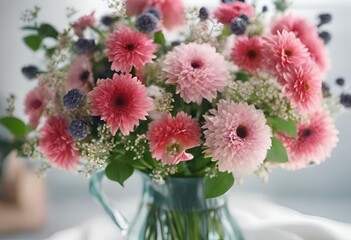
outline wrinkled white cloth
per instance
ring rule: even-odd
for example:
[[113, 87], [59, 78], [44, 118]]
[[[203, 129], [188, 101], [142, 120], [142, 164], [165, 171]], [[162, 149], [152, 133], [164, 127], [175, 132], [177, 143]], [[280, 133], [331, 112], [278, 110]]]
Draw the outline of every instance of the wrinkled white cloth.
[[[229, 196], [230, 203], [229, 207], [236, 221], [242, 230], [245, 240], [351, 240], [351, 225], [319, 217], [306, 215], [300, 213], [294, 210], [280, 206], [261, 200], [257, 200], [257, 198], [248, 196], [238, 198], [238, 197]], [[79, 226], [56, 233], [47, 240], [111, 240], [122, 239], [121, 235], [118, 230], [106, 216], [101, 216], [83, 223]], [[129, 199], [119, 203], [119, 209], [123, 209], [126, 216], [133, 216], [130, 206], [137, 204], [137, 199]]]

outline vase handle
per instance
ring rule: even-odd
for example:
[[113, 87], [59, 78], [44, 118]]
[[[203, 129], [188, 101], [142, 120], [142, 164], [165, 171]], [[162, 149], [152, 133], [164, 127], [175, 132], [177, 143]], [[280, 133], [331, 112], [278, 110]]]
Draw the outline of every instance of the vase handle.
[[89, 182], [89, 188], [90, 192], [94, 198], [95, 198], [115, 224], [122, 232], [123, 234], [128, 228], [129, 224], [125, 217], [120, 213], [120, 211], [115, 208], [112, 203], [104, 193], [102, 187], [102, 181], [105, 175], [105, 171], [101, 171], [92, 175]]

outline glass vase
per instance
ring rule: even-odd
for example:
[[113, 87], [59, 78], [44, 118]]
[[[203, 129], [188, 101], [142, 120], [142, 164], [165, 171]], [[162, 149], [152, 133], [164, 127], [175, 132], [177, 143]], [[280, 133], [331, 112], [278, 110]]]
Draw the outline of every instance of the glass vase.
[[103, 193], [101, 184], [104, 177], [104, 172], [98, 172], [90, 178], [90, 190], [92, 195], [102, 206], [106, 212], [121, 231], [124, 239], [133, 240], [202, 240], [244, 240], [239, 228], [230, 214], [227, 205], [226, 196], [221, 196], [216, 198], [208, 199], [204, 198], [204, 178], [168, 178], [161, 184], [152, 180], [148, 175], [141, 173], [143, 181], [143, 188], [141, 200], [138, 208], [137, 215], [131, 223], [116, 209], [112, 208], [110, 202]]

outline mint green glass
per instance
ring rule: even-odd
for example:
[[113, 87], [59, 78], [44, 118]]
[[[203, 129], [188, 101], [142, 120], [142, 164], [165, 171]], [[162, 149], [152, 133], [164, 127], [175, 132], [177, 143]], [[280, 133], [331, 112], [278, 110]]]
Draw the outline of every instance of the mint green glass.
[[102, 206], [106, 212], [121, 231], [125, 239], [132, 240], [217, 240], [243, 240], [240, 230], [228, 211], [227, 204], [225, 196], [206, 200], [203, 196], [204, 186], [204, 178], [168, 178], [163, 185], [153, 181], [148, 175], [141, 173], [143, 181], [143, 189], [142, 196], [137, 215], [130, 224], [117, 209], [112, 208], [112, 202], [107, 199], [102, 190], [102, 181], [104, 177], [104, 172], [99, 172], [91, 177], [90, 184], [90, 190], [92, 195]]

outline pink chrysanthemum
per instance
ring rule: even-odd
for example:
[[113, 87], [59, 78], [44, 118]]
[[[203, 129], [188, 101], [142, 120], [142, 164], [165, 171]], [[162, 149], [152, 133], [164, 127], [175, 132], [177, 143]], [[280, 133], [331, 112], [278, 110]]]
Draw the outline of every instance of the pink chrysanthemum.
[[110, 62], [112, 62], [111, 69], [117, 71], [130, 72], [133, 66], [137, 69], [141, 69], [145, 64], [152, 61], [156, 56], [152, 54], [155, 53], [157, 49], [155, 45], [152, 40], [148, 39], [146, 34], [141, 33], [132, 31], [132, 30], [127, 28], [123, 28], [118, 30], [111, 34], [108, 41], [106, 45], [107, 51], [107, 55]]
[[25, 99], [25, 114], [29, 116], [29, 125], [34, 128], [38, 126], [40, 118], [44, 110], [48, 103], [52, 98], [52, 96], [46, 88], [42, 87], [39, 87], [32, 89], [27, 95]]
[[78, 88], [85, 92], [89, 91], [93, 83], [93, 80], [92, 65], [88, 57], [82, 55], [82, 56], [77, 57], [72, 63], [70, 67], [67, 75], [67, 79], [65, 83], [65, 90], [68, 91], [74, 88]]
[[265, 61], [265, 65], [268, 71], [270, 71], [272, 75], [278, 76], [289, 68], [293, 66], [299, 66], [305, 63], [310, 58], [310, 54], [305, 46], [294, 34], [294, 33], [283, 30], [282, 32], [265, 38], [264, 45], [263, 54]]
[[311, 163], [319, 164], [329, 157], [333, 148], [335, 147], [338, 140], [337, 136], [338, 132], [333, 123], [333, 120], [327, 112], [320, 110], [310, 114], [308, 121], [300, 123], [298, 126], [298, 133], [296, 139], [285, 135], [279, 135], [278, 137], [283, 143], [288, 152], [289, 162], [282, 165], [285, 168], [293, 170], [305, 167]]
[[68, 132], [68, 123], [65, 118], [61, 117], [50, 117], [45, 123], [43, 127], [40, 132], [39, 143], [39, 148], [43, 155], [48, 158], [49, 162], [56, 167], [69, 170], [73, 168], [78, 165], [79, 161], [79, 154], [78, 150], [75, 145], [74, 141], [72, 137]]
[[292, 106], [296, 107], [301, 114], [306, 114], [319, 108], [322, 98], [321, 74], [318, 68], [314, 62], [310, 61], [300, 66], [297, 66], [288, 70], [283, 75], [284, 79], [286, 83], [284, 87], [284, 91]]
[[170, 53], [168, 53], [164, 62], [164, 71], [168, 78], [167, 84], [177, 84], [177, 91], [186, 103], [195, 102], [200, 104], [203, 98], [204, 98], [210, 101], [217, 96], [217, 91], [222, 92], [224, 88], [230, 80], [230, 77], [226, 62], [223, 56], [216, 52], [215, 48], [207, 44], [188, 43], [190, 44], [183, 44], [174, 48]]
[[136, 15], [136, 16], [141, 14], [148, 9], [152, 7], [156, 8], [160, 13], [162, 22], [165, 27], [170, 30], [178, 26], [184, 25], [186, 23], [185, 16], [185, 8], [184, 4], [182, 0], [126, 0], [126, 7], [128, 15]]
[[110, 129], [112, 135], [115, 135], [118, 129], [120, 129], [123, 135], [128, 135], [134, 128], [134, 126], [139, 126], [139, 120], [146, 120], [147, 113], [152, 107], [152, 100], [147, 97], [147, 89], [135, 76], [133, 79], [131, 74], [123, 75], [114, 74], [112, 79], [99, 79], [97, 85], [89, 94], [91, 103], [90, 103], [92, 115], [98, 116], [100, 115], [102, 120], [106, 121], [107, 125]]
[[193, 156], [191, 154], [184, 152], [188, 149], [198, 146], [200, 143], [201, 129], [197, 121], [186, 114], [180, 111], [174, 118], [169, 114], [163, 116], [160, 120], [156, 120], [151, 123], [147, 134], [147, 138], [149, 142], [151, 152], [153, 157], [164, 162], [168, 164], [176, 164], [182, 161], [192, 160]]
[[262, 66], [263, 57], [262, 53], [263, 49], [263, 44], [261, 38], [257, 37], [248, 38], [247, 36], [241, 36], [243, 37], [238, 37], [232, 50], [231, 56], [234, 63], [244, 70], [253, 73], [257, 72]]
[[330, 64], [326, 49], [324, 46], [323, 40], [318, 36], [318, 29], [307, 21], [306, 19], [289, 14], [282, 17], [273, 23], [271, 30], [272, 34], [276, 34], [285, 30], [294, 33], [301, 41], [306, 47], [310, 53], [311, 57], [319, 67], [322, 73], [325, 73], [330, 68]]
[[231, 24], [232, 20], [242, 14], [244, 14], [251, 18], [255, 16], [254, 10], [252, 6], [253, 5], [251, 5], [247, 3], [238, 1], [234, 1], [234, 2], [222, 4], [214, 11], [214, 17], [220, 22], [227, 25]]
[[204, 132], [206, 140], [204, 145], [208, 148], [204, 151], [212, 157], [212, 161], [216, 161], [219, 171], [223, 171], [234, 172], [240, 174], [250, 174], [265, 160], [267, 152], [271, 145], [271, 129], [266, 123], [265, 116], [261, 110], [257, 110], [254, 106], [243, 103], [234, 103], [229, 101], [221, 100], [218, 104], [218, 110], [210, 110], [211, 116], [205, 116], [206, 122], [204, 126], [205, 130]]
[[83, 16], [80, 18], [75, 22], [71, 24], [72, 27], [75, 33], [78, 37], [83, 37], [83, 32], [87, 27], [91, 27], [94, 26], [95, 22], [94, 12], [91, 13], [91, 14], [84, 16]]

